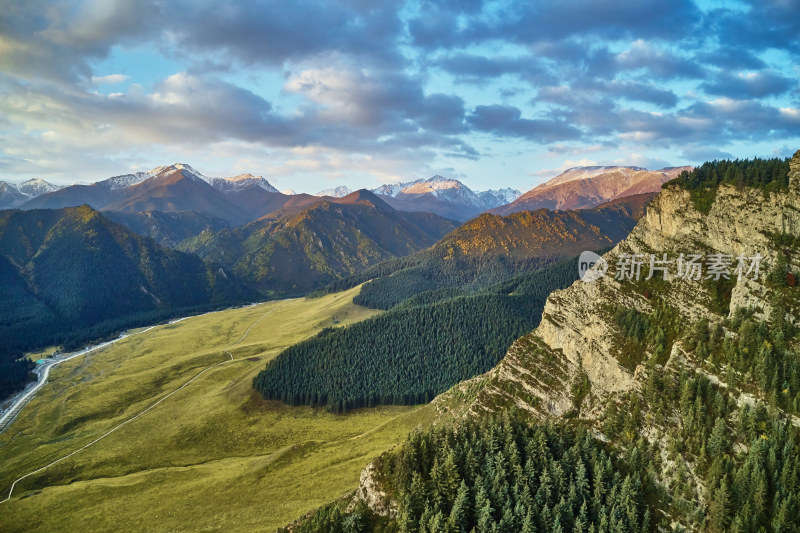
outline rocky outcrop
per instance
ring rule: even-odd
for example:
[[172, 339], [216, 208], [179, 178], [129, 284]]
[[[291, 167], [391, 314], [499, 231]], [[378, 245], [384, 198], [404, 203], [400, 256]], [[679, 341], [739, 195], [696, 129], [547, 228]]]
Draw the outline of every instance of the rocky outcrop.
[[392, 501], [388, 493], [384, 491], [380, 483], [376, 478], [378, 471], [376, 464], [372, 461], [361, 473], [359, 486], [353, 497], [352, 508], [358, 501], [364, 501], [371, 510], [376, 514], [380, 516], [396, 517], [398, 510], [397, 503]]
[[[545, 306], [540, 326], [533, 332], [517, 341], [497, 367], [483, 377], [488, 381], [473, 406], [472, 410], [494, 410], [499, 406], [515, 406], [543, 417], [562, 416], [576, 408], [572, 386], [582, 372], [587, 375], [592, 388], [582, 407], [587, 412], [610, 394], [637, 388], [641, 382], [642, 367], [634, 368], [622, 356], [624, 335], [612, 318], [618, 308], [635, 309], [646, 314], [653, 309], [648, 288], [634, 281], [613, 279], [623, 254], [640, 254], [648, 265], [652, 254], [675, 261], [680, 254], [702, 254], [706, 260], [714, 254], [730, 255], [731, 298], [726, 315], [741, 307], [754, 308], [763, 319], [769, 315], [770, 290], [765, 279], [781, 251], [774, 243], [775, 234], [800, 235], [800, 154], [798, 150], [791, 163], [789, 191], [767, 193], [757, 189], [720, 186], [710, 210], [706, 215], [697, 210], [689, 192], [675, 185], [667, 185], [649, 206], [646, 214], [627, 238], [604, 256], [609, 266], [608, 274], [593, 282], [578, 281], [569, 288], [552, 293]], [[672, 277], [665, 282], [659, 294], [684, 322], [690, 323], [702, 317], [718, 320], [724, 317], [712, 313], [712, 297], [708, 282], [676, 278], [674, 262], [671, 266]], [[749, 258], [761, 255], [758, 279], [750, 279], [754, 273], [737, 279], [734, 271], [739, 255]], [[800, 316], [800, 309], [789, 311], [791, 317]], [[643, 266], [641, 278], [646, 277], [648, 266]], [[651, 354], [642, 354], [641, 361], [646, 361]], [[705, 278], [707, 264], [703, 261]]]

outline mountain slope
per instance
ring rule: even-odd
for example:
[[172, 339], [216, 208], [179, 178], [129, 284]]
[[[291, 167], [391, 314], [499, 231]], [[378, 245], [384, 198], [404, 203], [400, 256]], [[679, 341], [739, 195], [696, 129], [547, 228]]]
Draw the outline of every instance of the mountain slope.
[[659, 191], [662, 184], [675, 177], [691, 167], [671, 167], [655, 171], [651, 171], [637, 167], [577, 167], [568, 170], [549, 181], [532, 189], [509, 204], [492, 209], [492, 213], [505, 215], [522, 210], [533, 210], [541, 208], [565, 210], [590, 208], [611, 200], [628, 196]]
[[408, 298], [428, 292], [455, 287], [467, 290], [476, 290], [508, 279], [520, 272], [544, 267], [576, 256], [585, 250], [597, 250], [610, 247], [624, 237], [635, 226], [635, 220], [627, 206], [619, 206], [611, 208], [569, 212], [556, 212], [543, 209], [532, 212], [521, 212], [505, 217], [489, 214], [483, 214], [450, 232], [432, 247], [405, 258], [397, 258], [331, 285], [330, 290], [338, 290], [370, 281], [356, 299], [359, 304], [382, 309], [388, 309]]
[[454, 223], [426, 213], [404, 213], [396, 211], [372, 193], [362, 190], [340, 199], [323, 200], [316, 198], [314, 203], [297, 211], [297, 206], [288, 206], [268, 217], [240, 228], [202, 235], [181, 244], [180, 249], [197, 254], [201, 257], [230, 267], [239, 275], [252, 282], [262, 290], [293, 293], [305, 292], [340, 278], [360, 271], [387, 258], [406, 255], [431, 245], [444, 233], [454, 228]]
[[[561, 351], [565, 379], [582, 367], [587, 373], [597, 398], [636, 386], [633, 368], [640, 363], [627, 360], [615, 338], [617, 328], [606, 313], [589, 314], [589, 310], [613, 301], [613, 306], [633, 309], [646, 314], [657, 309], [657, 302], [650, 302], [646, 296], [656, 294], [673, 313], [690, 322], [704, 316], [713, 322], [720, 322], [741, 307], [756, 307], [756, 315], [766, 318], [771, 312], [770, 297], [775, 291], [765, 281], [764, 271], [774, 267], [783, 253], [774, 241], [776, 235], [800, 233], [800, 188], [789, 186], [765, 199], [762, 191], [752, 188], [739, 190], [729, 185], [713, 185], [717, 196], [707, 216], [698, 211], [683, 180], [666, 186], [651, 204], [646, 215], [629, 236], [604, 258], [614, 266], [622, 254], [660, 254], [665, 251], [731, 255], [730, 271], [736, 266], [735, 257], [740, 254], [750, 257], [760, 253], [764, 260], [760, 280], [733, 279], [727, 287], [723, 282], [712, 284], [677, 278], [664, 282], [636, 283], [619, 282], [608, 275], [593, 283], [577, 283], [567, 290], [553, 295], [545, 309], [545, 318], [540, 328], [522, 345], [538, 344], [545, 351]], [[569, 407], [568, 397], [549, 394], [549, 414], [563, 414]], [[497, 379], [514, 378], [503, 367], [513, 368], [518, 362], [513, 349], [496, 372]], [[800, 185], [800, 154], [795, 163], [797, 185]], [[676, 348], [664, 345], [667, 355]]]
[[209, 231], [214, 232], [230, 227], [230, 223], [223, 219], [202, 212], [188, 211], [165, 212], [159, 211], [135, 212], [111, 211], [103, 211], [104, 215], [111, 220], [123, 225], [139, 235], [154, 239], [159, 245], [174, 248], [183, 241]]
[[0, 209], [7, 209], [16, 207], [24, 203], [29, 200], [28, 196], [22, 193], [12, 184], [0, 181]]
[[61, 209], [67, 207], [74, 207], [82, 205], [88, 205], [95, 209], [100, 209], [105, 206], [112, 197], [112, 191], [109, 187], [103, 186], [102, 182], [89, 185], [72, 185], [53, 192], [44, 194], [36, 198], [30, 200], [19, 206], [22, 209]]
[[3, 290], [11, 292], [15, 303], [0, 315], [0, 353], [7, 355], [38, 346], [65, 343], [69, 345], [107, 334], [131, 321], [136, 322], [148, 317], [155, 319], [178, 309], [214, 305], [244, 300], [255, 295], [243, 289], [233, 277], [210, 267], [194, 256], [160, 247], [152, 240], [138, 236], [122, 226], [114, 223], [87, 206], [57, 210], [0, 211], [0, 255], [10, 283]]

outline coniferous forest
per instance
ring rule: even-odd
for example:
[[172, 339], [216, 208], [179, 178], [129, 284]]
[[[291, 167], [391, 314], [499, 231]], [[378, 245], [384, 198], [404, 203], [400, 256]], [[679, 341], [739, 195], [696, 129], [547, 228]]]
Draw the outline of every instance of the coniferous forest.
[[570, 261], [546, 269], [524, 274], [473, 293], [450, 288], [427, 292], [407, 300], [386, 313], [347, 327], [326, 329], [317, 336], [287, 349], [267, 365], [254, 380], [254, 386], [265, 399], [279, 400], [292, 405], [326, 406], [332, 413], [381, 404], [410, 404], [427, 402], [460, 381], [488, 371], [501, 359], [512, 342], [537, 326], [547, 296], [554, 290], [568, 286], [577, 278], [577, 261]]
[[296, 531], [304, 533], [321, 532], [336, 533], [369, 531], [474, 532], [632, 532], [651, 531], [657, 519], [656, 493], [650, 468], [651, 457], [645, 447], [634, 447], [624, 454], [614, 454], [585, 431], [566, 429], [545, 424], [534, 426], [513, 420], [513, 415], [485, 420], [467, 419], [455, 427], [435, 428], [412, 434], [399, 451], [382, 457], [378, 463], [379, 475], [399, 503], [398, 515], [392, 519], [376, 516], [364, 504], [348, 510], [345, 504], [336, 503], [320, 509]]
[[789, 158], [781, 159], [777, 158], [767, 159], [754, 158], [739, 160], [718, 160], [704, 163], [689, 172], [684, 172], [677, 178], [666, 184], [676, 183], [682, 187], [690, 191], [694, 204], [699, 211], [707, 214], [716, 197], [717, 189], [720, 184], [732, 185], [739, 188], [744, 187], [757, 188], [766, 192], [770, 191], [785, 190], [789, 185]]

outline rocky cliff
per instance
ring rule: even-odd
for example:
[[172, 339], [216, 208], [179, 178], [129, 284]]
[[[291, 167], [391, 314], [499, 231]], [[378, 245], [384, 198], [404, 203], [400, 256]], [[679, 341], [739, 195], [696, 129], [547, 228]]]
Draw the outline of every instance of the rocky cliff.
[[[624, 333], [612, 318], [616, 309], [633, 309], [645, 314], [654, 312], [655, 296], [677, 321], [689, 324], [703, 317], [714, 323], [732, 315], [739, 308], [752, 308], [758, 318], [766, 319], [771, 311], [772, 290], [766, 282], [767, 274], [784, 250], [774, 242], [777, 235], [800, 236], [800, 154], [798, 150], [790, 164], [790, 185], [788, 190], [769, 193], [753, 188], [720, 185], [710, 211], [705, 215], [695, 207], [690, 192], [674, 184], [668, 184], [649, 206], [647, 213], [628, 237], [603, 257], [609, 266], [606, 275], [593, 282], [579, 281], [567, 289], [554, 292], [547, 301], [540, 326], [534, 332], [516, 341], [500, 364], [483, 378], [488, 381], [472, 407], [472, 411], [493, 410], [500, 406], [513, 405], [542, 417], [560, 417], [582, 406], [584, 416], [593, 417], [592, 409], [611, 394], [636, 389], [642, 385], [646, 373], [644, 365], [655, 354], [643, 352], [634, 365], [625, 351]], [[705, 279], [708, 274], [704, 271], [700, 280], [676, 278], [677, 258], [682, 254], [701, 254], [706, 260], [719, 253], [729, 256], [730, 294], [721, 309], [715, 299], [716, 285]], [[616, 268], [625, 258], [639, 253], [644, 261], [640, 280], [615, 280]], [[646, 281], [651, 253], [660, 261], [666, 252], [672, 273], [668, 281], [661, 281], [662, 273], [656, 272], [652, 281]], [[759, 274], [736, 276], [735, 271], [738, 256], [746, 257], [745, 268], [759, 262]], [[800, 308], [788, 307], [787, 320], [794, 322], [800, 315]], [[796, 255], [790, 265], [795, 271], [800, 264]], [[589, 386], [576, 386], [585, 374]], [[676, 351], [675, 346], [664, 346], [668, 355]], [[749, 259], [759, 255], [760, 262]]]

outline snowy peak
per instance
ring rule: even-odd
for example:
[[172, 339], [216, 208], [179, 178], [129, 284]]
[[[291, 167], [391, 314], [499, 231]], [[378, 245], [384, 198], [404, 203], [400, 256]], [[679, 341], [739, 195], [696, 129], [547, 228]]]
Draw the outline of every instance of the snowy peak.
[[315, 194], [315, 196], [323, 196], [339, 198], [343, 198], [351, 194], [353, 191], [346, 186], [339, 186], [334, 188], [322, 190]]
[[184, 163], [177, 163], [167, 166], [160, 166], [153, 169], [146, 173], [154, 176], [163, 172], [167, 171], [178, 170], [182, 170], [185, 176], [187, 173], [204, 181], [209, 181], [209, 179], [201, 173], [189, 165]]
[[116, 176], [103, 180], [98, 184], [113, 190], [120, 189], [136, 185], [161, 174], [170, 173], [178, 170], [188, 179], [206, 182], [222, 192], [236, 192], [252, 186], [257, 186], [269, 192], [279, 192], [267, 180], [260, 176], [255, 176], [251, 174], [243, 174], [231, 177], [208, 177], [195, 169], [190, 165], [183, 162], [170, 165], [156, 167], [148, 171]]
[[207, 179], [200, 173], [187, 164], [181, 163], [176, 164], [156, 167], [148, 171], [119, 175], [98, 182], [98, 185], [105, 187], [111, 190], [121, 189], [139, 184], [155, 176], [164, 172], [176, 170], [182, 170], [195, 177], [203, 180]]
[[267, 180], [260, 176], [255, 176], [249, 173], [232, 177], [222, 178], [211, 178], [208, 180], [211, 185], [223, 192], [237, 192], [254, 186], [262, 189], [268, 192], [278, 193], [279, 191], [268, 182]]
[[28, 180], [17, 185], [8, 182], [0, 181], [0, 209], [6, 209], [19, 207], [26, 202], [32, 199], [48, 193], [56, 191], [63, 187], [52, 184], [40, 178], [36, 178]]
[[401, 191], [405, 194], [431, 194], [438, 196], [440, 191], [455, 189], [463, 189], [469, 192], [469, 189], [457, 180], [445, 178], [441, 176], [437, 175], [425, 180], [421, 180], [410, 184]]
[[33, 178], [19, 184], [17, 188], [21, 193], [32, 198], [34, 198], [60, 189], [63, 187], [52, 184], [41, 178]]
[[505, 188], [503, 189], [491, 189], [486, 191], [478, 192], [478, 196], [482, 203], [489, 209], [511, 203], [523, 194], [519, 190], [510, 188]]
[[458, 180], [437, 175], [430, 178], [417, 180], [410, 182], [383, 185], [371, 191], [377, 194], [396, 198], [400, 195], [430, 195], [445, 201], [469, 206], [480, 210], [489, 209], [512, 202], [522, 194], [519, 190], [508, 188], [475, 192]]
[[673, 167], [656, 170], [650, 170], [633, 166], [591, 166], [589, 167], [577, 167], [566, 170], [554, 178], [536, 187], [522, 195], [511, 203], [492, 210], [494, 214], [507, 215], [519, 211], [543, 208], [558, 210], [588, 209], [616, 199], [660, 191], [662, 184], [677, 176], [682, 171], [692, 167]]
[[472, 193], [464, 184], [457, 180], [443, 177], [439, 175], [436, 175], [431, 178], [393, 184], [386, 184], [371, 191], [380, 195], [395, 197], [399, 194], [432, 194], [438, 196], [438, 191], [453, 189], [463, 189]]

